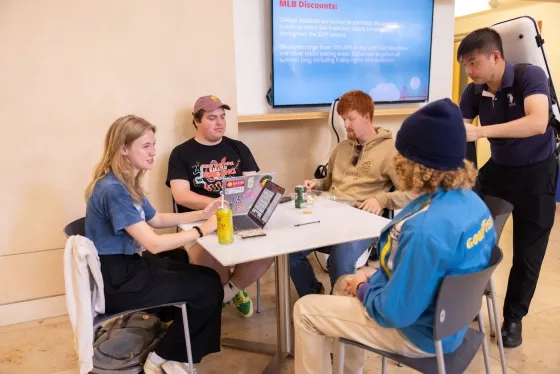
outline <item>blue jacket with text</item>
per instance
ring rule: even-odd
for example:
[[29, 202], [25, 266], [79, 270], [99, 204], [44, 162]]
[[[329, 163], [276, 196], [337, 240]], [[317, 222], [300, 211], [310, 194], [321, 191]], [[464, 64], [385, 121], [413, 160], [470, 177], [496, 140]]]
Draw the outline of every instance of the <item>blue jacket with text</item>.
[[[434, 195], [425, 194], [410, 202], [382, 231], [379, 242], [380, 269], [359, 290], [358, 296], [362, 301], [369, 315], [382, 327], [399, 329], [414, 345], [428, 353], [435, 353], [433, 325], [436, 299], [441, 282], [446, 275], [462, 274], [481, 270], [488, 265], [491, 253], [496, 241], [496, 234], [491, 213], [483, 201], [473, 191], [466, 189], [446, 191], [439, 189]], [[468, 325], [462, 330], [442, 341], [444, 353], [452, 352], [460, 346]]]

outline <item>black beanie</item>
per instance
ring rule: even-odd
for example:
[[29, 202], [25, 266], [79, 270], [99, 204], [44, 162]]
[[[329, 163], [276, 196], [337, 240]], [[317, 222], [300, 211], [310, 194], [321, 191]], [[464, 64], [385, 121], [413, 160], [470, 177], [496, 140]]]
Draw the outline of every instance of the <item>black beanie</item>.
[[395, 144], [399, 153], [409, 159], [425, 166], [436, 170], [447, 171], [464, 167], [464, 160], [466, 156], [466, 130], [460, 109], [450, 99], [446, 98], [429, 103], [405, 119], [397, 135]]

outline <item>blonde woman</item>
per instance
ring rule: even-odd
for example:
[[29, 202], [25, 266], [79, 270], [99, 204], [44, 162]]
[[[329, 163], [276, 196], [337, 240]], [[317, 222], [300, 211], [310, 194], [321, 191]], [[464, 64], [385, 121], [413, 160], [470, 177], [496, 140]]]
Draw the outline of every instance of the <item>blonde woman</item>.
[[[146, 197], [142, 188], [142, 180], [145, 172], [153, 167], [156, 153], [155, 127], [145, 120], [133, 115], [127, 115], [116, 120], [106, 133], [103, 155], [94, 172], [93, 178], [86, 191], [86, 236], [94, 243], [99, 254], [104, 284], [104, 290], [107, 312], [115, 312], [173, 302], [187, 302], [194, 363], [198, 363], [206, 355], [220, 350], [221, 318], [223, 291], [219, 275], [213, 269], [154, 255], [168, 252], [216, 230], [215, 212], [218, 202], [208, 205], [204, 210], [185, 213], [157, 213]], [[169, 308], [173, 321], [167, 333], [147, 359], [144, 368], [145, 374], [162, 373], [188, 373], [186, 346], [180, 308]], [[158, 235], [154, 230], [202, 220], [206, 220], [203, 224], [188, 231]]]
[[[330, 342], [341, 337], [354, 340], [372, 347], [410, 357], [427, 357], [435, 354], [433, 323], [436, 297], [440, 282], [446, 275], [472, 272], [487, 267], [496, 238], [491, 215], [483, 201], [471, 190], [476, 178], [476, 171], [471, 163], [465, 160], [466, 146], [466, 134], [460, 109], [447, 98], [428, 104], [407, 118], [397, 134], [396, 147], [398, 152], [393, 163], [400, 188], [417, 196], [381, 232], [379, 243], [380, 268], [376, 272], [362, 273], [340, 277], [335, 286], [335, 296], [309, 295], [299, 299], [294, 308], [295, 346], [295, 373], [330, 373], [332, 369], [329, 352], [335, 352], [334, 362], [338, 365], [338, 347], [329, 347]], [[362, 349], [346, 345], [345, 373], [362, 373], [364, 354]], [[442, 342], [444, 353], [452, 352], [460, 346], [468, 325]]]

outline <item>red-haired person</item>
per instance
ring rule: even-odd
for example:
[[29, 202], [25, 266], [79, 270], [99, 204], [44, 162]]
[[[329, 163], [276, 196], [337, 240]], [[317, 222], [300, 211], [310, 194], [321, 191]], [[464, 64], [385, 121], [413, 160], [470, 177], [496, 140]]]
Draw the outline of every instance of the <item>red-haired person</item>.
[[[322, 179], [305, 180], [304, 184], [309, 189], [327, 191], [337, 196], [355, 199], [357, 203], [356, 207], [371, 213], [381, 215], [384, 209], [401, 209], [412, 199], [412, 194], [396, 190], [396, 175], [392, 165], [392, 160], [396, 154], [395, 142], [390, 131], [373, 125], [374, 103], [372, 97], [361, 91], [353, 90], [344, 94], [338, 102], [337, 111], [344, 121], [347, 139], [340, 142], [332, 152], [329, 159], [327, 176]], [[319, 249], [330, 254], [327, 263], [331, 284], [331, 289], [341, 275], [355, 273], [357, 259], [373, 244], [375, 239], [368, 239], [344, 243]], [[310, 294], [324, 293], [324, 286], [318, 281], [307, 257], [311, 250], [290, 254], [290, 271], [292, 280], [300, 297]]]

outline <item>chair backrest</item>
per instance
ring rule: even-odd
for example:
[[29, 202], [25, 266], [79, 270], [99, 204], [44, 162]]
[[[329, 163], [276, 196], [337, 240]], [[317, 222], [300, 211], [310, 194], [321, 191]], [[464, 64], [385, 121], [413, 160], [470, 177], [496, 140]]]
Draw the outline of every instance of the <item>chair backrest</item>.
[[446, 276], [441, 283], [437, 298], [434, 322], [434, 340], [441, 340], [456, 333], [465, 327], [472, 323], [474, 317], [478, 315], [482, 304], [482, 296], [490, 278], [497, 265], [502, 261], [503, 254], [500, 248], [496, 245], [492, 250], [491, 256], [488, 266], [480, 271], [457, 275]]
[[[173, 213], [179, 213], [178, 208], [178, 207], [175, 200], [173, 196], [172, 197], [172, 205]], [[180, 232], [180, 230], [181, 230], [179, 226], [176, 227], [176, 232]]]
[[[382, 213], [382, 217], [392, 220], [394, 217], [394, 210], [386, 208], [385, 208]], [[390, 192], [394, 192], [396, 189], [393, 185], [389, 191]]]
[[505, 200], [496, 197], [490, 196], [485, 196], [484, 201], [491, 213], [494, 220], [494, 226], [496, 233], [497, 239], [498, 243], [507, 220], [514, 209], [513, 205]]
[[80, 235], [85, 237], [85, 216], [74, 221], [67, 225], [64, 229], [64, 234], [68, 237], [74, 235]]
[[392, 220], [394, 217], [394, 210], [389, 209], [385, 208], [382, 213], [382, 217]]

